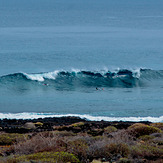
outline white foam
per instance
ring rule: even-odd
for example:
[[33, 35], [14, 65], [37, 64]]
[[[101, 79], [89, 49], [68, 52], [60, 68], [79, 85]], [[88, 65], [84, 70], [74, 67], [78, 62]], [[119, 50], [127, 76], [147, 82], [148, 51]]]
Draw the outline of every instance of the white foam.
[[71, 67], [71, 72], [79, 73], [79, 72], [83, 70], [72, 68]]
[[142, 68], [137, 68], [135, 69], [131, 69], [132, 73], [133, 71], [133, 76], [137, 78], [140, 78], [141, 74], [141, 69], [144, 69]]
[[55, 80], [56, 77], [59, 71], [57, 70], [53, 72], [42, 73], [38, 74], [31, 74], [23, 73], [27, 78], [28, 79], [42, 82], [43, 81], [46, 79], [51, 79]]
[[23, 73], [26, 75], [27, 79], [39, 81], [41, 82], [44, 81], [44, 77], [40, 74], [29, 74]]
[[76, 114], [63, 114], [47, 113], [42, 113], [28, 112], [24, 112], [22, 113], [0, 113], [0, 119], [6, 119], [4, 118], [11, 119], [35, 119], [39, 118], [56, 117], [64, 117], [73, 116], [83, 118], [85, 118], [92, 121], [102, 121], [100, 120], [109, 121], [126, 121], [137, 122], [142, 121], [159, 122], [163, 122], [163, 116], [157, 117], [150, 117], [152, 116], [144, 117], [114, 117], [98, 116], [93, 116], [85, 114], [84, 115]]

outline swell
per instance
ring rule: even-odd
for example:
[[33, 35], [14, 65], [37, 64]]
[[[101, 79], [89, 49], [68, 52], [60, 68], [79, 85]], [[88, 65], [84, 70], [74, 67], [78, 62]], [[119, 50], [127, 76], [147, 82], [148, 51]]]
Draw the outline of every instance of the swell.
[[29, 74], [25, 73], [16, 73], [3, 76], [0, 77], [0, 84], [5, 85], [45, 85], [50, 87], [50, 86], [58, 88], [70, 88], [91, 87], [126, 87], [139, 87], [144, 86], [155, 81], [160, 80], [162, 81], [163, 77], [163, 70], [159, 70], [143, 69], [139, 68], [141, 69], [132, 70], [126, 69], [121, 69], [113, 71], [87, 71], [83, 70], [65, 71], [59, 71], [40, 73], [33, 73]]

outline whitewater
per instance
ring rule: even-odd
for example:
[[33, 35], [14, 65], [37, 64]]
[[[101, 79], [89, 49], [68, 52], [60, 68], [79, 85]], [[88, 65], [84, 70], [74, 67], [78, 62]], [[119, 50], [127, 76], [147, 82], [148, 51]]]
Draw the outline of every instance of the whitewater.
[[8, 118], [15, 119], [27, 119], [68, 116], [77, 116], [91, 120], [122, 121], [140, 121], [163, 122], [163, 48], [162, 44], [163, 40], [163, 0], [124, 0], [123, 2], [120, 0], [68, 0], [34, 0], [15, 0], [11, 2], [0, 0], [0, 119]]

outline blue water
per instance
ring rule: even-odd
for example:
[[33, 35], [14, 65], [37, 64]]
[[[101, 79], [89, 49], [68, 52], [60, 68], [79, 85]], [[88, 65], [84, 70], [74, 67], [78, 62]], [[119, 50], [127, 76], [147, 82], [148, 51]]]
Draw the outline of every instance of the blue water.
[[33, 118], [49, 116], [75, 115], [95, 120], [146, 120], [162, 122], [163, 118], [163, 34], [163, 0], [156, 0], [77, 0], [11, 0], [0, 0], [0, 113], [0, 118]]

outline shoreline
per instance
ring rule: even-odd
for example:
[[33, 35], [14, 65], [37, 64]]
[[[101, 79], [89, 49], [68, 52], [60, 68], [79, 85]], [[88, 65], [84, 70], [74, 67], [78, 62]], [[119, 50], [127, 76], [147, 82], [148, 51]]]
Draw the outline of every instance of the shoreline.
[[50, 112], [21, 112], [19, 113], [0, 113], [0, 120], [7, 119], [20, 119], [24, 120], [31, 119], [31, 120], [35, 119], [54, 118], [71, 117], [78, 117], [82, 119], [85, 119], [89, 121], [113, 121], [136, 122], [143, 121], [141, 122], [148, 121], [154, 123], [159, 122], [163, 122], [163, 117], [162, 115], [156, 116], [149, 116], [151, 115], [145, 116], [112, 116], [114, 115], [108, 116], [99, 115], [81, 114], [70, 114], [72, 113], [66, 114], [57, 114]]
[[147, 121], [137, 121], [133, 122], [129, 121], [106, 121], [102, 120], [100, 121], [96, 121], [86, 120], [88, 119], [72, 116], [67, 116], [65, 117], [50, 117], [46, 118], [30, 119], [0, 119], [0, 132], [17, 133], [23, 133], [36, 132], [51, 131], [55, 130], [55, 127], [70, 126], [75, 123], [80, 123], [82, 122], [86, 125], [85, 130], [87, 130], [87, 126], [94, 128], [100, 128], [102, 129], [106, 127], [107, 126], [113, 126], [117, 128], [118, 129], [125, 129], [132, 125], [136, 123], [141, 123], [149, 125], [153, 122]]

